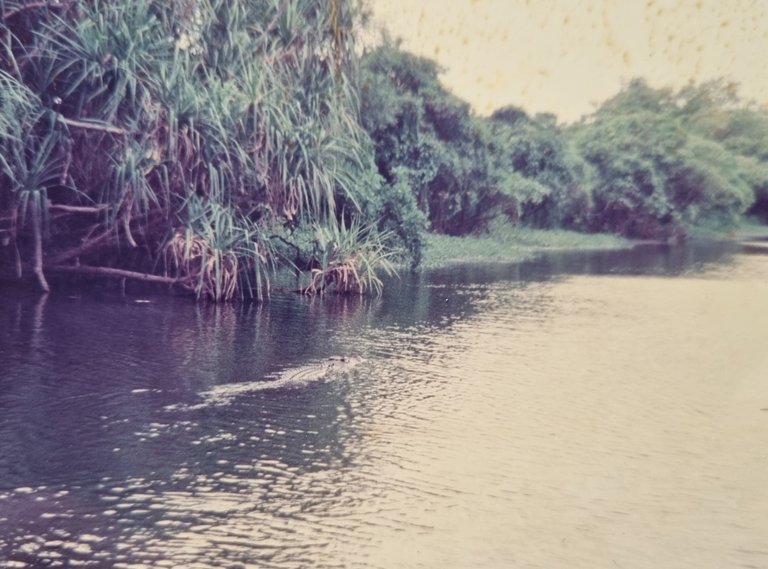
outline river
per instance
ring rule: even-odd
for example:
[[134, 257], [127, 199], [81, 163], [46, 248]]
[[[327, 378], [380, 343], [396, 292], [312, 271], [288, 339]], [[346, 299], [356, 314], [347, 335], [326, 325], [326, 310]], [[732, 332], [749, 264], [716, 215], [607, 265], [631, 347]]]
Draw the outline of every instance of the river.
[[[46, 297], [3, 291], [0, 300], [0, 567], [246, 568], [712, 568], [768, 568], [768, 256], [733, 245], [702, 244], [679, 248], [646, 246], [627, 251], [552, 254], [517, 265], [463, 266], [411, 275], [387, 283], [382, 298], [308, 298], [275, 294], [268, 304], [198, 305], [186, 299], [94, 289], [56, 290]], [[331, 356], [354, 358], [359, 364], [289, 388], [260, 389], [264, 382], [297, 367], [326, 361]]]

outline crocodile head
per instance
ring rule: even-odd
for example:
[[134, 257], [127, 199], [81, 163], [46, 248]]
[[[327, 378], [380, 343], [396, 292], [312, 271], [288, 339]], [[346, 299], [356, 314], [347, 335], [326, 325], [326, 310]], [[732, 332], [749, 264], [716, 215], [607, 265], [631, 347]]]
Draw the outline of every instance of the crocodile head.
[[346, 356], [332, 356], [327, 358], [327, 361], [330, 367], [335, 368], [344, 368], [355, 367], [364, 360], [360, 358]]

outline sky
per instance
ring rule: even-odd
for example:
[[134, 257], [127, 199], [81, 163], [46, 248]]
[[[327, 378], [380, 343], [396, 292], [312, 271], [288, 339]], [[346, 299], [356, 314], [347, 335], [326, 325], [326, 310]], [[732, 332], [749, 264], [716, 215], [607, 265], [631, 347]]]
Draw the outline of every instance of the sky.
[[616, 94], [632, 77], [643, 77], [654, 87], [681, 87], [692, 81], [698, 83], [719, 78], [739, 83], [742, 97], [768, 105], [768, 0], [369, 0], [375, 23], [387, 28], [392, 36], [402, 38], [402, 49], [436, 60], [444, 69], [441, 79], [449, 90], [470, 103], [478, 114], [485, 115], [504, 105], [519, 105], [531, 113], [550, 112], [562, 121], [571, 122], [593, 111], [599, 103]]

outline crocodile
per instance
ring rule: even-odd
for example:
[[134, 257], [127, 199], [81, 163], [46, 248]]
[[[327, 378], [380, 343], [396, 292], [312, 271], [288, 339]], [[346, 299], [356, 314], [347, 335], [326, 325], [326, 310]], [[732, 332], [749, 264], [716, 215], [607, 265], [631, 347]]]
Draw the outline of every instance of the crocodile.
[[278, 378], [267, 382], [260, 382], [260, 389], [269, 389], [294, 388], [301, 387], [311, 382], [326, 378], [332, 372], [337, 372], [346, 371], [360, 362], [355, 358], [341, 357], [335, 356], [319, 362], [295, 368], [289, 369], [279, 374]]
[[[237, 396], [247, 393], [269, 390], [297, 389], [317, 381], [333, 379], [360, 364], [363, 359], [350, 357], [333, 356], [323, 360], [295, 368], [290, 368], [261, 380], [220, 385], [201, 393], [204, 402], [191, 406], [180, 406], [189, 410], [206, 407], [212, 405], [226, 405]], [[176, 409], [180, 407], [173, 405], [167, 409]]]

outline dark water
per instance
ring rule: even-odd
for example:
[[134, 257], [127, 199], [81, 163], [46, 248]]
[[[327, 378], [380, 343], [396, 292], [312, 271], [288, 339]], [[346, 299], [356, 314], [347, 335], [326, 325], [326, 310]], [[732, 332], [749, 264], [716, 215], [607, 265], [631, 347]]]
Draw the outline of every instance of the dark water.
[[[3, 292], [0, 301], [0, 567], [370, 568], [533, 567], [705, 568], [768, 567], [768, 256], [728, 245], [675, 248], [646, 247], [627, 252], [562, 254], [515, 266], [459, 267], [389, 282], [381, 299], [275, 297], [268, 305], [198, 306], [186, 300], [86, 290], [40, 297]], [[290, 389], [251, 389], [262, 380], [334, 355], [360, 358], [361, 364]]]

